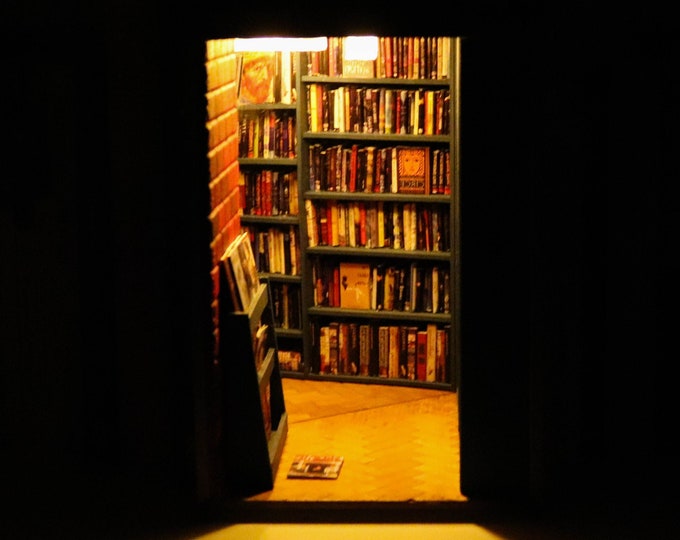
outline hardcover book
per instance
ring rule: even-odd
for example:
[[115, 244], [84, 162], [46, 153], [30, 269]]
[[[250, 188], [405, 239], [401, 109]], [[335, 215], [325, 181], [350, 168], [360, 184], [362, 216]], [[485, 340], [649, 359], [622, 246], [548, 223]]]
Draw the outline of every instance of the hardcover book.
[[329, 366], [331, 374], [339, 374], [339, 343], [340, 323], [337, 321], [331, 321], [328, 326], [329, 326]]
[[250, 303], [252, 298], [252, 294], [238, 247], [243, 240], [243, 234], [232, 242], [227, 249], [223, 258], [225, 264], [229, 267], [226, 272], [227, 278], [233, 277], [233, 281], [238, 295], [238, 300], [241, 310], [246, 310]]
[[256, 368], [259, 370], [262, 366], [268, 349], [268, 337], [269, 326], [266, 324], [261, 324], [256, 330], [253, 339], [253, 349]]
[[237, 288], [236, 279], [233, 273], [230, 263], [225, 254], [222, 259], [221, 270], [219, 274], [219, 301], [224, 308], [229, 311], [242, 311], [243, 307], [241, 303], [240, 296]]
[[344, 308], [359, 309], [370, 309], [371, 305], [370, 276], [370, 265], [365, 263], [358, 263], [342, 262], [339, 264], [340, 276], [340, 307]]
[[319, 344], [319, 374], [325, 374], [330, 373], [330, 330], [329, 326], [326, 325], [319, 327], [319, 334], [318, 338]]
[[240, 104], [254, 104], [271, 103], [275, 102], [277, 66], [276, 52], [243, 52], [241, 59], [241, 66], [238, 83], [238, 100]]
[[397, 190], [399, 193], [422, 194], [430, 194], [430, 147], [420, 147], [398, 146], [396, 149], [397, 171]]
[[416, 337], [416, 380], [425, 381], [427, 376], [427, 357], [428, 353], [427, 346], [428, 336], [426, 330], [418, 330]]
[[352, 322], [348, 323], [349, 343], [349, 374], [358, 375], [360, 367], [360, 348], [359, 323]]
[[303, 454], [295, 456], [286, 477], [298, 479], [337, 479], [340, 473], [344, 461], [344, 457], [331, 455], [312, 455]]
[[[244, 231], [237, 239], [236, 247], [247, 285], [251, 299], [257, 294], [260, 284], [257, 266], [248, 231]], [[249, 304], [243, 304], [246, 306]]]

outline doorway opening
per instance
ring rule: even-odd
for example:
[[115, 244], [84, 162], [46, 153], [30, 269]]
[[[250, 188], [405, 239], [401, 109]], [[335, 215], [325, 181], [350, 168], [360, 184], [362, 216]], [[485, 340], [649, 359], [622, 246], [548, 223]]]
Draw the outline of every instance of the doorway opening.
[[[457, 389], [459, 368], [459, 151], [458, 104], [460, 45], [458, 38], [375, 38], [377, 57], [347, 56], [346, 38], [328, 38], [318, 50], [287, 51], [259, 49], [242, 51], [234, 38], [206, 42], [208, 160], [210, 165], [210, 184], [214, 291], [219, 290], [217, 265], [232, 239], [248, 230], [261, 277], [271, 288], [279, 363], [282, 375], [289, 431], [281, 460], [276, 466], [273, 490], [247, 498], [258, 501], [401, 501], [466, 501], [461, 493]], [[326, 482], [291, 480], [286, 477], [293, 457], [301, 453], [343, 455], [345, 463], [338, 479]], [[350, 270], [364, 289], [365, 304], [348, 307], [339, 283], [339, 273]], [[361, 349], [362, 326], [375, 351], [364, 367]], [[350, 352], [355, 340], [357, 357]]]

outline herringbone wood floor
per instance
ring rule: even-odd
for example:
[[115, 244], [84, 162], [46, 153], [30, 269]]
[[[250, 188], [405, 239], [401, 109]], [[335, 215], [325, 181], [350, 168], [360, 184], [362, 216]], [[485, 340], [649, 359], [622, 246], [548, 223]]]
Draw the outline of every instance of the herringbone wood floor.
[[[459, 481], [459, 443], [457, 394], [452, 392], [418, 388], [306, 380], [285, 378], [283, 382], [285, 403], [289, 418], [288, 436], [272, 490], [249, 498], [254, 501], [463, 501]], [[287, 479], [286, 475], [295, 454], [341, 454], [346, 460], [337, 480], [311, 480]]]

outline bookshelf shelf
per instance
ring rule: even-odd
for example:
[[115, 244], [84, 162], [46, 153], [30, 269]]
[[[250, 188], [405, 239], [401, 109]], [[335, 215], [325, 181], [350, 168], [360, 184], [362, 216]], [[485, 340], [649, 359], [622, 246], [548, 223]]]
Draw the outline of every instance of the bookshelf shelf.
[[241, 104], [237, 106], [237, 111], [256, 111], [271, 110], [275, 111], [279, 110], [284, 111], [295, 111], [297, 106], [294, 104], [272, 103], [260, 103], [258, 104]]
[[448, 205], [452, 202], [450, 195], [428, 195], [393, 193], [379, 193], [357, 192], [327, 191], [307, 191], [303, 193], [304, 199], [317, 200], [356, 201], [369, 201], [402, 202], [421, 202], [429, 204], [443, 204]]
[[264, 224], [287, 225], [296, 225], [300, 222], [298, 216], [284, 215], [278, 215], [274, 216], [266, 215], [262, 215], [242, 214], [240, 218], [242, 223], [247, 224]]
[[284, 282], [297, 284], [301, 284], [302, 280], [301, 276], [297, 275], [292, 275], [280, 273], [270, 273], [260, 272], [259, 274], [261, 278], [268, 280], [270, 282], [279, 282], [283, 283]]
[[332, 308], [317, 306], [308, 308], [308, 315], [315, 316], [337, 318], [356, 319], [360, 318], [365, 319], [383, 320], [425, 322], [445, 324], [449, 323], [451, 319], [450, 314], [440, 313], [416, 312], [410, 312], [390, 310], [374, 310], [368, 309], [364, 310], [345, 308]]
[[402, 143], [438, 143], [445, 144], [449, 143], [449, 137], [444, 135], [433, 135], [374, 133], [345, 132], [329, 131], [305, 131], [302, 135], [303, 139], [308, 140], [325, 140], [356, 141], [376, 141]]
[[358, 247], [354, 248], [325, 246], [316, 246], [307, 248], [307, 255], [313, 255], [331, 257], [349, 257], [353, 256], [360, 257], [381, 258], [394, 260], [398, 259], [427, 260], [448, 262], [451, 256], [451, 252], [415, 250], [406, 250], [390, 248], [378, 248]]
[[302, 83], [324, 83], [338, 85], [357, 85], [362, 86], [378, 84], [382, 86], [405, 87], [419, 87], [448, 88], [452, 82], [448, 79], [423, 79], [419, 78], [415, 79], [401, 78], [355, 78], [340, 76], [306, 75], [301, 77]]
[[287, 338], [302, 339], [303, 333], [301, 329], [277, 328], [275, 330], [278, 337], [281, 338]]
[[297, 167], [297, 160], [293, 158], [256, 158], [238, 157], [239, 166], [254, 166], [277, 167]]
[[395, 379], [387, 377], [382, 377], [355, 375], [350, 376], [346, 375], [322, 375], [312, 373], [306, 377], [311, 380], [329, 380], [330, 376], [334, 382], [343, 382], [367, 384], [371, 384], [383, 386], [399, 386], [417, 388], [427, 388], [439, 390], [451, 390], [450, 385], [445, 383], [427, 382], [423, 381], [400, 379]]

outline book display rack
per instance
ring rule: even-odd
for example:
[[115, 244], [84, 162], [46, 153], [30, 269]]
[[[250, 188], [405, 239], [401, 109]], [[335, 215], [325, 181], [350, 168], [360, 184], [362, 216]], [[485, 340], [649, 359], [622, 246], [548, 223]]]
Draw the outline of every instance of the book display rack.
[[241, 143], [239, 153], [244, 228], [248, 230], [260, 274], [270, 280], [276, 333], [281, 346], [283, 374], [287, 376], [457, 389], [457, 359], [459, 355], [460, 182], [459, 173], [459, 87], [460, 39], [451, 37], [380, 37], [377, 60], [351, 61], [344, 57], [345, 38], [328, 38], [328, 50], [291, 54], [291, 81], [286, 86], [287, 103], [280, 102], [239, 105]]
[[[222, 484], [215, 489], [219, 495], [230, 497], [244, 497], [272, 489], [287, 435], [288, 425], [282, 386], [272, 308], [272, 298], [267, 281], [238, 287], [238, 276], [250, 275], [254, 269], [253, 262], [248, 260], [250, 244], [242, 234], [234, 243], [234, 250], [228, 250], [220, 265], [219, 363], [221, 368], [218, 405], [221, 412], [221, 427], [216, 449], [214, 476]], [[233, 309], [231, 296], [232, 284], [237, 291], [249, 287], [249, 300], [244, 301], [241, 295], [237, 295], [241, 309]], [[228, 256], [234, 251], [245, 253], [244, 258]], [[233, 272], [240, 263], [245, 267]]]

